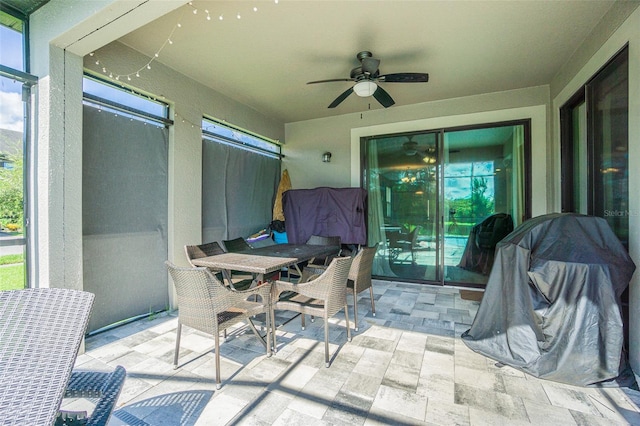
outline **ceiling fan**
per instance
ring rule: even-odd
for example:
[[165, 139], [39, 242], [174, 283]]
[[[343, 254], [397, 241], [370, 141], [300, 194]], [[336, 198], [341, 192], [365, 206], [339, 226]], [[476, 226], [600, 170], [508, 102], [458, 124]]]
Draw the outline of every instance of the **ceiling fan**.
[[429, 75], [426, 73], [394, 73], [381, 75], [379, 69], [380, 60], [373, 58], [372, 52], [366, 51], [361, 51], [356, 56], [361, 65], [351, 70], [350, 74], [350, 78], [344, 78], [313, 81], [306, 83], [309, 84], [343, 81], [353, 81], [356, 83], [337, 97], [327, 108], [334, 108], [347, 98], [351, 93], [355, 92], [357, 96], [364, 97], [373, 96], [380, 104], [386, 108], [396, 104], [393, 99], [378, 83], [421, 83], [428, 82]]

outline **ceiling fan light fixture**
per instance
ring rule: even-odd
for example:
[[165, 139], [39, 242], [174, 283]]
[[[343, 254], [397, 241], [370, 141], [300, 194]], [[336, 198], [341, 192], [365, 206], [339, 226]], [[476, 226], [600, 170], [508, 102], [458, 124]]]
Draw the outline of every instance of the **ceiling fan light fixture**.
[[353, 89], [356, 94], [361, 97], [365, 97], [372, 96], [377, 89], [377, 85], [375, 82], [368, 80], [358, 81], [354, 86]]

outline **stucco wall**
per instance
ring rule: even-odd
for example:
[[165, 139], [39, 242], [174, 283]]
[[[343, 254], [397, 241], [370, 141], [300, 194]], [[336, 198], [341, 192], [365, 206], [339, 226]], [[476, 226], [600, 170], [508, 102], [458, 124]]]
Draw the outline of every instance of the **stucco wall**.
[[[321, 186], [331, 186], [340, 187], [359, 186], [360, 161], [359, 152], [359, 137], [415, 130], [425, 130], [456, 126], [532, 118], [532, 182], [534, 215], [548, 212], [547, 203], [548, 187], [552, 186], [552, 178], [547, 169], [547, 145], [548, 137], [547, 112], [549, 104], [548, 86], [530, 88], [406, 106], [396, 106], [386, 109], [286, 124], [285, 145], [283, 151], [285, 155], [284, 165], [289, 171], [293, 188], [311, 188]], [[331, 163], [322, 163], [321, 156], [324, 151], [333, 152]]]

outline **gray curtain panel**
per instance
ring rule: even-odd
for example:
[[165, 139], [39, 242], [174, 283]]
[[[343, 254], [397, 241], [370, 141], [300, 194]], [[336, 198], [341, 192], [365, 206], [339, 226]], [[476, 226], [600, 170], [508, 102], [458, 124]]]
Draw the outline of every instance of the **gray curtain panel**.
[[92, 331], [125, 319], [165, 309], [168, 305], [168, 282], [164, 262], [167, 258], [168, 186], [168, 129], [91, 107], [85, 105], [83, 120], [83, 203], [83, 251], [84, 289], [97, 295], [88, 329]]
[[202, 242], [216, 241], [241, 237], [245, 238], [259, 230], [268, 226], [272, 219], [273, 204], [280, 175], [280, 160], [272, 158], [222, 143], [203, 139], [202, 204]]

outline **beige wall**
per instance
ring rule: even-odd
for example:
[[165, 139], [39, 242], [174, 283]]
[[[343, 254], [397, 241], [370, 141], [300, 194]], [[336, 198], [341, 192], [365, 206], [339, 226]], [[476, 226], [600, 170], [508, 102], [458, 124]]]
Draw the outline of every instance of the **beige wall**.
[[[95, 59], [89, 57], [83, 62], [83, 56], [95, 51], [115, 71], [130, 73], [139, 64], [146, 64], [149, 59], [113, 40], [187, 2], [172, 0], [133, 0], [125, 2], [104, 0], [92, 2], [80, 0], [53, 0], [31, 17], [33, 71], [39, 78], [36, 102], [38, 106], [35, 186], [37, 205], [36, 235], [32, 244], [36, 261], [34, 268], [37, 286], [65, 287], [82, 289], [82, 83], [83, 67], [96, 69]], [[169, 162], [169, 259], [179, 264], [185, 264], [183, 244], [201, 242], [201, 132], [199, 126], [203, 115], [212, 116], [274, 139], [284, 139], [284, 124], [260, 115], [254, 110], [201, 85], [156, 62], [153, 68], [136, 79], [134, 88], [159, 97], [170, 105], [175, 123], [170, 129]]]
[[[361, 114], [352, 114], [287, 124], [284, 150], [285, 155], [284, 166], [289, 170], [293, 188], [311, 188], [321, 186], [347, 187], [360, 185], [359, 179], [360, 167], [359, 139], [364, 136], [384, 134], [415, 130], [425, 130], [474, 124], [524, 119], [532, 119], [532, 182], [534, 215], [548, 213], [547, 188], [552, 186], [552, 176], [546, 168], [547, 158], [549, 90], [547, 86], [530, 88], [419, 104], [372, 111]], [[333, 154], [331, 163], [321, 163], [321, 154], [327, 150]]]

